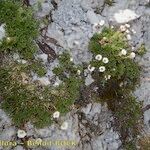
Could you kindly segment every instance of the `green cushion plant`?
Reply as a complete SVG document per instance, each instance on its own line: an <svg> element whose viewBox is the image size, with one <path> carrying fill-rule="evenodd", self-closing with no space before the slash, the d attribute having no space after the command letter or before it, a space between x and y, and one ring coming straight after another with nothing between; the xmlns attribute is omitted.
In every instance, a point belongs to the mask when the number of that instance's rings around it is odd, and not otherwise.
<svg viewBox="0 0 150 150"><path fill-rule="evenodd" d="M7 35L6 39L3 40L2 45L0 45L1 52L2 51L9 51L13 53L13 52L17 52L25 59L29 59L33 58L33 54L35 53L37 48L33 40L34 39L37 37L38 33L38 28L39 24L37 20L33 18L33 12L31 8L29 7L22 6L22 3L20 2L8 0L1 0L0 3L0 23L4 23L7 34Z"/></svg>
<svg viewBox="0 0 150 150"><path fill-rule="evenodd" d="M40 128L45 126L50 125L53 120L52 114L56 111L59 111L62 115L65 114L71 110L74 104L75 100L79 99L80 93L80 85L83 83L79 75L77 75L77 71L78 67L72 62L70 62L70 55L67 53L63 53L59 60L63 62L61 65L56 68L54 68L54 72L62 79L62 83L58 86L54 87L48 86L43 86L38 82L32 82L32 79L30 75L26 70L26 64L20 64L10 61L11 62L4 61L0 67L0 86L1 96L3 100L1 106L11 117L16 126L20 127L24 125L28 121L32 122L35 126ZM56 70L60 70L57 68L61 68L58 75ZM67 59L65 58L67 54ZM68 66L65 64L69 64ZM62 60L65 59L65 61ZM67 74L67 76L64 75Z"/></svg>
<svg viewBox="0 0 150 150"><path fill-rule="evenodd" d="M133 91L137 86L139 82L140 74L140 68L138 64L134 60L136 54L131 51L131 47L128 44L124 34L116 29L104 28L102 33L96 33L91 39L89 44L89 48L93 55L93 58L90 63L89 68L90 70L93 66L94 70L91 74L95 81L94 81L98 88L98 92L99 98L101 102L107 102L109 108L112 112L115 118L115 126L116 130L120 132L120 135L123 143L124 149L127 145L131 147L135 147L136 143L137 135L141 132L137 129L141 125L139 122L142 116L141 105L136 99L133 95Z"/></svg>

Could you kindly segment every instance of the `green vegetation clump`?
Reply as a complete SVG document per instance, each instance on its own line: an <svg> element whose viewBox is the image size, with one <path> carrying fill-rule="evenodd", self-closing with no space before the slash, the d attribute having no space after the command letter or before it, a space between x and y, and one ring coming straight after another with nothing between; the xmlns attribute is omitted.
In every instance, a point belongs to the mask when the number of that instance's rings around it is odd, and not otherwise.
<svg viewBox="0 0 150 150"><path fill-rule="evenodd" d="M112 6L114 2L114 0L105 0L105 3L110 6Z"/></svg>
<svg viewBox="0 0 150 150"><path fill-rule="evenodd" d="M134 60L135 56L135 53L131 51L124 34L116 30L117 29L104 28L102 33L94 35L91 39L89 44L89 48L93 54L93 58L90 63L90 67L94 67L95 69L91 74L94 79L96 84L99 89L98 90L101 102L107 102L109 108L114 115L115 119L115 124L116 130L120 132L121 137L124 148L129 146L135 147L136 143L137 136L140 132L138 127L141 126L139 122L141 118L142 114L141 108L141 104L137 102L136 98L133 96L132 92L138 84L139 80L140 72L140 68Z"/></svg>
<svg viewBox="0 0 150 150"><path fill-rule="evenodd" d="M0 22L4 24L5 24L6 36L1 42L0 49L1 53L5 53L10 54L18 53L19 54L21 59L24 58L22 59L28 60L29 65L26 65L26 70L27 70L29 74L31 70L36 73L40 76L44 76L46 74L46 70L42 63L38 61L34 61L33 59L37 48L35 42L33 41L38 35L39 34L38 29L39 25L38 21L34 18L32 8L24 6L20 0L16 1L7 0L3 0L1 1L0 2Z"/></svg>
<svg viewBox="0 0 150 150"><path fill-rule="evenodd" d="M60 108L59 111L62 112L66 112L70 106L74 104L75 100L79 99L80 95L80 87L83 82L81 78L77 73L77 72L79 69L82 73L82 67L80 66L74 65L74 63L69 59L71 58L69 53L65 52L63 54L58 57L60 65L52 70L58 76L61 81L63 81L62 87L61 87L65 93L64 93L65 95L60 97L60 98L63 97L62 103L60 103L60 102L55 105Z"/></svg>
<svg viewBox="0 0 150 150"><path fill-rule="evenodd" d="M39 82L32 82L32 78L26 70L26 64L19 64L14 62L10 62L4 61L0 67L0 89L1 93L0 94L3 100L1 107L11 116L14 123L17 127L23 126L26 122L30 121L37 127L43 127L49 125L53 121L52 115L55 111L59 111L61 114L65 114L71 110L74 104L75 100L79 98L80 94L79 93L80 86L82 82L79 75L78 77L77 72L76 72L78 68L70 61L70 55L67 53L65 53L60 56L60 66L54 69L54 72L60 68L62 69L62 73L60 70L58 76L61 76L62 82L59 86L55 87L46 86L42 86ZM69 67L65 64L69 63Z"/></svg>
<svg viewBox="0 0 150 150"><path fill-rule="evenodd" d="M45 67L42 63L41 61L37 60L35 61L30 61L30 63L27 67L27 70L29 74L30 72L29 71L31 70L35 73L40 77L44 76L47 72Z"/></svg>
<svg viewBox="0 0 150 150"><path fill-rule="evenodd" d="M130 58L131 51L127 44L125 40L125 37L121 32L117 31L107 28L105 28L101 34L95 34L92 38L89 45L89 48L93 54L94 58L91 62L91 65L95 67L96 67L97 71L100 66L104 66L106 70L102 73L100 73L100 76L102 76L104 82L105 78L104 77L108 75L111 75L111 78L114 78L118 80L125 80L127 79L131 81L136 80L139 76L139 69L138 65L134 62L134 60ZM108 58L108 63L102 61L104 60L98 61L95 58L95 57L100 54L103 58ZM126 53L128 54L123 54L121 53Z"/></svg>
<svg viewBox="0 0 150 150"><path fill-rule="evenodd" d="M12 63L8 65L0 66L0 79L1 77L0 84L1 97L3 99L1 107L12 117L12 119L16 126L23 126L27 121L31 121L33 123L38 127L42 127L51 123L51 117L50 117L52 112L51 112L47 106L47 102L49 105L50 101L44 99L44 101L39 99L44 94L44 89L40 91L38 90L38 86L33 85L29 82L30 78L24 71L24 67L20 65Z"/></svg>
<svg viewBox="0 0 150 150"><path fill-rule="evenodd" d="M0 3L0 22L5 24L6 34L7 32L7 37L2 41L2 45L0 45L1 52L2 51L17 52L25 59L29 59L33 58L33 55L36 51L36 46L32 39L35 39L37 37L38 33L38 23L36 19L34 19L33 14L33 12L31 8L23 6L21 2L17 2L9 0L1 0Z"/></svg>
<svg viewBox="0 0 150 150"><path fill-rule="evenodd" d="M146 135L140 138L138 142L138 146L140 146L140 150L149 150L150 146L150 137L146 132Z"/></svg>
<svg viewBox="0 0 150 150"><path fill-rule="evenodd" d="M139 51L137 51L140 56L143 56L146 52L145 44L142 44L138 50Z"/></svg>
<svg viewBox="0 0 150 150"><path fill-rule="evenodd" d="M80 76L77 75L77 68L70 60L70 56L68 53L64 53L59 57L60 65L53 70L62 82L62 83L56 87L46 86L41 85L40 81L33 82L32 80L31 71L38 74L41 77L46 74L46 70L44 66L40 61L35 59L34 55L36 51L35 43L32 41L38 36L38 22L34 18L32 9L23 5L21 1L2 0L0 3L0 22L6 25L5 26L7 37L1 41L0 50L1 55L0 62L1 60L0 69L0 91L1 91L0 95L3 100L1 106L11 117L17 127L23 126L26 122L30 121L37 127L43 127L49 125L52 121L52 115L55 111L59 111L63 114L67 113L71 108L75 101L79 96L79 90L81 83ZM26 63L21 63L17 61L12 60L11 56L18 53L21 61L22 59L26 61Z"/></svg>

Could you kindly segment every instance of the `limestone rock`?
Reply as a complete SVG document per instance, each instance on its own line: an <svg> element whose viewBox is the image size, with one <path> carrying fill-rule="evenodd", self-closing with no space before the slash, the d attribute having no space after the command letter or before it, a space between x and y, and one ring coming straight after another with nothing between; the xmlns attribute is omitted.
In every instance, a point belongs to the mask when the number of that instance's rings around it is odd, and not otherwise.
<svg viewBox="0 0 150 150"><path fill-rule="evenodd" d="M99 23L99 19L98 18L94 12L94 11L89 10L87 13L87 17L90 23L92 24Z"/></svg>
<svg viewBox="0 0 150 150"><path fill-rule="evenodd" d="M114 15L115 20L119 23L125 23L138 18L140 16L134 12L135 11L128 9L124 9L126 10L120 10L116 13Z"/></svg>

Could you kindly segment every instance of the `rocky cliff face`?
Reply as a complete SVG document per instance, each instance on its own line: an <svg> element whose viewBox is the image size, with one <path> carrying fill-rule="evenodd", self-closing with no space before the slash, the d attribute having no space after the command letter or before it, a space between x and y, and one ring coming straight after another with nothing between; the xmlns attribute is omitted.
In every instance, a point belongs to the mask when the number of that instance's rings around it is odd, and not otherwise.
<svg viewBox="0 0 150 150"><path fill-rule="evenodd" d="M40 19L46 16L48 17L48 22L47 26L41 24L42 34L39 39L46 37L46 42L54 49L57 54L61 54L65 49L69 49L72 55L73 60L76 64L80 64L84 62L89 62L91 59L91 54L88 50L88 42L95 32L102 30L104 26L119 26L128 23L130 27L127 34L129 42L135 52L144 42L147 52L143 58L137 58L137 61L141 63L142 69L140 85L136 90L135 93L139 100L143 100L144 116L144 131L150 134L150 110L148 106L150 105L150 62L150 25L150 2L145 0L115 0L112 6L107 5L106 0L48 0L42 2L40 9L37 9L36 17ZM26 124L27 133L30 138L40 138L46 140L55 140L59 139L63 140L74 140L78 143L75 147L65 148L60 148L53 146L50 148L32 148L36 150L59 150L57 149L66 150L118 150L121 145L121 141L118 133L113 130L111 123L114 119L110 111L108 110L107 105L103 105L96 103L89 103L87 106L79 110L78 109L74 109L64 117L60 118L63 120L68 122L69 126L67 131L63 131L55 124L43 129L35 129L30 123ZM15 127L11 123L11 121L1 109L0 111L0 139L16 140L15 131ZM57 61L53 61L49 66L49 77L53 76L51 69L59 63ZM30 0L30 4L34 7L38 1L35 0ZM92 78L87 76L87 84L92 83ZM20 150L25 148L18 146L13 149L16 150ZM97 30L94 25L100 22L100 26ZM55 42L51 40L49 39L55 39Z"/></svg>

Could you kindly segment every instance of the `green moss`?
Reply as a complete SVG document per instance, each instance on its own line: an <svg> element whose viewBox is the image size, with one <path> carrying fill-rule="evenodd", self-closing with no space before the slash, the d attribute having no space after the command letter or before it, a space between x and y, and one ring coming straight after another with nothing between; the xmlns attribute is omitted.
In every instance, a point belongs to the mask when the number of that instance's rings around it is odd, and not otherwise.
<svg viewBox="0 0 150 150"><path fill-rule="evenodd" d="M110 6L112 6L114 2L114 0L105 0L105 3L109 5Z"/></svg>
<svg viewBox="0 0 150 150"><path fill-rule="evenodd" d="M38 23L33 17L33 13L31 8L23 6L22 5L20 2L14 2L10 0L1 0L0 3L0 22L6 24L6 27L7 37L10 37L5 39L4 39L2 44L1 46L1 50L4 51L15 52L19 52L19 53L23 58L28 59L33 58L33 54L35 53L36 49L35 43L32 41L37 37L38 33Z"/></svg>
<svg viewBox="0 0 150 150"><path fill-rule="evenodd" d="M117 29L104 28L102 33L94 35L91 39L89 44L89 48L93 54L93 58L90 64L96 68L92 75L95 80L96 85L100 88L98 89L99 93L99 98L101 102L107 102L109 108L114 115L115 119L115 126L116 130L120 132L121 137L124 148L129 147L135 147L136 140L139 133L138 126L140 126L139 121L141 119L142 113L141 108L141 104L137 102L136 98L132 94L132 92L138 84L139 80L140 72L140 68L136 62L130 57L131 51L125 38L124 34L116 30ZM104 66L106 70L104 72L100 72L99 69L100 66ZM104 57L108 58L109 62L104 64L103 59ZM102 55L102 60L96 60L97 55ZM126 54L121 54L122 49L125 49ZM110 79L106 78L110 74Z"/></svg>
<svg viewBox="0 0 150 150"><path fill-rule="evenodd" d="M142 44L138 50L139 51L137 51L140 56L143 56L147 51L145 47L145 44Z"/></svg>
<svg viewBox="0 0 150 150"><path fill-rule="evenodd" d="M8 65L1 66L0 75L1 78L0 83L1 87L0 85L1 92L0 94L3 98L2 107L12 118L16 126L20 126L27 122L28 121L30 121L38 127L43 127L50 124L51 122L51 115L54 110L49 111L49 108L46 107L52 103L47 99L42 100L39 98L43 96L41 95L45 95L45 89L43 86L42 90L38 88L39 87L34 84L29 82L28 83L24 83L25 79L30 80L30 78L24 71L24 66L17 64L12 63Z"/></svg>
<svg viewBox="0 0 150 150"><path fill-rule="evenodd" d="M16 126L21 126L28 121L30 121L35 125L38 127L43 127L49 125L51 122L51 113L53 113L49 111L44 104L44 102L42 105L42 101L40 102L38 97L26 89L26 87L15 84L11 90L12 93L3 98L6 100L4 101L6 102L2 103L2 107L12 118ZM13 107L13 108L10 106L11 104Z"/></svg>
<svg viewBox="0 0 150 150"><path fill-rule="evenodd" d="M59 59L60 65L57 67L53 69L53 71L60 79L64 80L68 77L66 76L72 77L78 78L76 77L78 77L77 72L79 69L82 73L83 69L81 65L74 65L74 64L71 60L70 62L70 58L71 58L69 53L65 52L61 55L60 55L58 59Z"/></svg>
<svg viewBox="0 0 150 150"><path fill-rule="evenodd" d="M46 69L42 63L34 58L34 54L36 51L36 47L33 41L38 35L38 22L34 18L32 9L23 5L20 0L16 1L6 0L2 0L0 3L0 22L6 24L5 29L6 27L7 36L2 42L0 49L0 52L7 58L9 54L13 55L14 53L18 53L21 59L27 60L27 64L23 64L16 62L12 61L9 57L10 61L4 59L0 65L0 88L1 92L0 95L3 99L2 106L1 106L12 118L16 126L21 126L30 120L36 127L43 127L49 125L52 121L52 113L57 110L64 114L71 110L71 106L74 104L75 100L80 97L80 85L83 83L79 75L77 75L77 71L79 68L82 72L82 67L74 65L74 63L70 61L70 55L66 52L60 55L59 59L60 65L53 70L56 75L63 82L57 87L43 86L38 82L33 82L32 80L31 71L38 74L40 77L46 75Z"/></svg>
<svg viewBox="0 0 150 150"><path fill-rule="evenodd" d="M150 146L150 136L147 134L146 134L140 138L138 142L138 146L140 146L140 150L149 150Z"/></svg>
<svg viewBox="0 0 150 150"><path fill-rule="evenodd" d="M135 147L136 144L132 141L127 143L126 144L124 147L125 150L137 150L136 145Z"/></svg>
<svg viewBox="0 0 150 150"><path fill-rule="evenodd" d="M53 69L53 71L59 78L59 79L63 81L63 84L61 86L61 91L62 89L65 93L64 94L66 95L60 96L61 100L58 100L56 104L56 107L58 107L59 111L64 113L68 111L71 105L72 106L74 104L75 100L79 99L80 95L80 88L81 84L83 84L81 77L78 74L77 76L77 72L79 69L82 73L82 67L80 66L74 65L74 63L70 61L70 57L69 53L65 52L63 54L59 56L59 60L60 64L59 66ZM62 93L64 93L63 92L59 92Z"/></svg>
<svg viewBox="0 0 150 150"><path fill-rule="evenodd" d="M30 63L29 67L28 65L28 70L30 70L34 72L34 73L38 73L36 74L40 77L44 76L47 72L46 69L42 63L43 62L37 61L32 61L32 63Z"/></svg>
<svg viewBox="0 0 150 150"><path fill-rule="evenodd" d="M117 101L113 108L114 115L117 119L118 126L121 127L120 130L121 133L123 129L124 131L128 132L126 133L127 135L132 137L133 139L134 135L136 139L136 135L139 134L138 127L139 122L140 118L142 115L142 110L141 112L142 106L141 104L137 102L136 98L128 94L127 93L125 98L125 94L123 94L123 96L118 99L117 100ZM124 134L123 132L122 134ZM131 132L131 136L130 134Z"/></svg>
<svg viewBox="0 0 150 150"><path fill-rule="evenodd" d="M36 86L29 84L25 84L22 82L22 78L21 74L22 72L21 67L17 66L14 68L15 70L10 69L12 68L11 64L9 68L5 66L5 68L1 66L0 71L0 76L1 80L0 81L0 85L1 95L3 99L2 106L1 106L12 118L16 126L20 126L27 122L27 121L31 121L38 127L42 127L48 125L51 121L51 117L52 111L50 111L47 107L47 103L50 103L50 101L46 100L48 102L42 102L39 98L41 94L42 93L39 94L37 89Z"/></svg>
<svg viewBox="0 0 150 150"><path fill-rule="evenodd" d="M27 60L27 64L21 64L17 62L2 60L0 67L0 88L1 92L0 95L3 98L2 107L12 118L16 126L21 126L30 120L36 127L42 127L46 126L50 124L52 120L52 113L57 110L64 114L70 111L72 105L74 104L75 100L79 98L80 85L82 84L81 78L77 74L77 70L82 68L74 65L70 60L70 55L66 52L60 55L59 59L60 65L56 68L54 68L54 73L59 77L62 82L58 87L48 87L40 85L40 83L32 83L31 71L38 74L39 76L43 76L46 74L46 70L43 64L39 61L34 59L34 55L36 48L33 39L37 38L38 32L38 23L33 17L33 12L30 7L26 7L21 4L22 1L10 1L2 0L0 3L0 22L6 24L5 29L6 27L7 36L2 42L0 49L2 54L6 57L10 54L18 53L21 59Z"/></svg>
<svg viewBox="0 0 150 150"><path fill-rule="evenodd" d="M66 81L61 85L60 89L59 89L61 93L57 98L55 102L55 106L59 112L60 111L63 115L64 114L70 111L71 109L71 105L72 107L76 99L79 99L80 94L79 96L80 83L81 84L78 80L73 78L68 78L70 79L66 79Z"/></svg>
<svg viewBox="0 0 150 150"><path fill-rule="evenodd" d="M33 61L28 64L20 64L13 62L9 62L5 61L1 64L0 69L0 89L1 91L0 96L4 99L2 103L2 107L12 118L16 126L21 126L30 120L36 127L43 127L49 125L52 121L52 115L54 111L58 111L62 114L65 114L71 110L74 103L76 99L79 99L80 95L80 88L82 81L80 77L74 72L79 68L72 63L74 62L70 62L69 67L65 64L68 62L63 60L67 54L69 60L70 60L70 56L67 52L59 56L61 64L57 67L63 67L64 70L57 76L62 78L63 82L57 87L43 86L38 83L33 83L30 74L29 70L32 69L36 70L35 63L41 63ZM68 76L62 76L67 72ZM43 70L41 74L43 76ZM31 69L31 65L33 65L32 67Z"/></svg>

